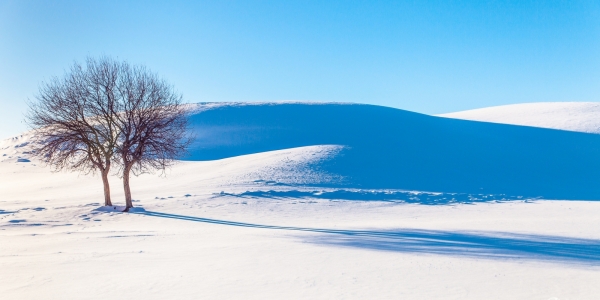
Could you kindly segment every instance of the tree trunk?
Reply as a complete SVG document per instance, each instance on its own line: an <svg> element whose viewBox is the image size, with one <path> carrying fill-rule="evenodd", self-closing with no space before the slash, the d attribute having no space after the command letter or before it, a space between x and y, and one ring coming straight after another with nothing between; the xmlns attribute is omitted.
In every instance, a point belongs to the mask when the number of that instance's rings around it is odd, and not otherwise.
<svg viewBox="0 0 600 300"><path fill-rule="evenodd" d="M126 165L123 172L123 181L126 204L125 212L130 210L128 209L133 207L131 193L129 181L131 166L132 165Z"/></svg>
<svg viewBox="0 0 600 300"><path fill-rule="evenodd" d="M109 185L108 176L109 171L107 167L106 169L102 170L101 171L101 175L103 183L104 191L104 195L105 201L104 205L107 206L112 206L111 198L110 193L110 189Z"/></svg>

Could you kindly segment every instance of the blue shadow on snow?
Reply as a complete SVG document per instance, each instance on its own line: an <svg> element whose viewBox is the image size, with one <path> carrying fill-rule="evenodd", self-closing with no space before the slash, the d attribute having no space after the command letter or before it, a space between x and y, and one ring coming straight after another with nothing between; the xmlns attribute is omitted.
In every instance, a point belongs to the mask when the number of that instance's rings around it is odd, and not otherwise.
<svg viewBox="0 0 600 300"><path fill-rule="evenodd" d="M487 259L531 260L591 266L600 266L600 240L538 235L514 234L507 233L457 232L430 230L403 229L387 230L346 230L264 225L196 217L148 211L134 212L141 215L240 227L270 229L319 233L324 234L308 239L309 242L325 245L377 250L410 253L432 254Z"/></svg>
<svg viewBox="0 0 600 300"><path fill-rule="evenodd" d="M492 202L523 201L536 200L519 196L478 194L417 192L388 190L353 190L337 189L328 191L302 191L298 190L278 191L274 190L262 191L248 191L240 193L227 193L223 192L214 194L217 197L232 196L230 197L251 198L292 199L296 200L303 199L347 200L370 201L378 201L404 203L413 203L427 205L469 204Z"/></svg>
<svg viewBox="0 0 600 300"><path fill-rule="evenodd" d="M387 107L351 104L267 104L259 105L225 106L190 115L190 130L197 137L184 160L211 160L261 152L313 145L342 145L347 146L335 158L320 162L315 168L322 171L343 176L349 180L326 186L366 189L392 189L474 194L500 194L551 199L600 200L600 135L529 127L441 118Z"/></svg>

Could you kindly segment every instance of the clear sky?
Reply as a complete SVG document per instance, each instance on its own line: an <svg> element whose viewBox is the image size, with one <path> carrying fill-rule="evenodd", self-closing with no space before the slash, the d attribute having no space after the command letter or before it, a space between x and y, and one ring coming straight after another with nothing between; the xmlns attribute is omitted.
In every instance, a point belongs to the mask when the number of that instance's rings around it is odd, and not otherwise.
<svg viewBox="0 0 600 300"><path fill-rule="evenodd" d="M550 101L600 101L600 1L332 1L224 1L54 1L0 0L0 138L10 137L28 128L22 121L27 99L34 99L40 82L62 73L75 61L82 61L88 56L108 55L137 64L143 64L167 79L183 94L186 102L303 100L369 103L434 114L512 103Z"/></svg>

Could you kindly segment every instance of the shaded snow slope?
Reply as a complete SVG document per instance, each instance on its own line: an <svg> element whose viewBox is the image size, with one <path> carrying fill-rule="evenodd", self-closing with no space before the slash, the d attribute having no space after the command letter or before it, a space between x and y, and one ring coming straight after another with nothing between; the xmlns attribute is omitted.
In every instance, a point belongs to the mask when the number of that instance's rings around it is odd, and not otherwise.
<svg viewBox="0 0 600 300"><path fill-rule="evenodd" d="M600 133L600 103L596 102L547 102L545 103L528 103L498 106L457 112L438 115L442 117L478 121L528 126L581 132L592 133Z"/></svg>
<svg viewBox="0 0 600 300"><path fill-rule="evenodd" d="M355 189L401 190L436 192L444 193L442 199L447 199L447 193L458 193L469 199L475 195L476 199L512 199L538 197L553 199L570 199L595 200L600 198L600 135L548 129L435 117L381 106L331 103L313 104L292 102L288 103L207 103L192 107L190 133L197 136L184 160L189 161L177 170L186 170L177 180L169 180L169 184L184 185L201 185L212 176L227 176L230 182L250 182L257 181L300 186L311 186L316 188L298 194L319 192L319 188L332 188L347 191ZM0 161L22 165L35 165L28 155L28 134L0 142ZM213 161L209 163L194 164L198 161Z"/></svg>
<svg viewBox="0 0 600 300"><path fill-rule="evenodd" d="M192 118L192 131L199 134L188 158L169 169L165 178L152 173L132 178L135 213L121 213L98 208L103 200L101 178L65 172L53 173L30 155L28 134L0 142L0 294L2 299L466 299L592 299L600 293L599 201L541 201L511 197L496 204L505 197L480 193L479 185L517 195L521 193L566 194L570 200L582 195L595 195L598 135L439 118L381 107L361 105L286 104L220 105L196 111ZM119 177L110 177L114 205L123 205L124 198ZM439 193L389 189L402 186L412 189L474 191L478 193ZM390 187L386 189L364 189L373 186Z"/></svg>
<svg viewBox="0 0 600 300"><path fill-rule="evenodd" d="M218 105L191 115L191 130L197 138L185 160L211 160L247 154L312 145L341 145L345 147L335 157L321 162L318 166L320 171L338 175L347 180L326 184L358 188L400 189L445 192L505 194L516 196L574 199L600 199L600 135L500 124L477 122L437 117L380 106L349 104L330 104L310 105L293 103L271 104L249 105Z"/></svg>

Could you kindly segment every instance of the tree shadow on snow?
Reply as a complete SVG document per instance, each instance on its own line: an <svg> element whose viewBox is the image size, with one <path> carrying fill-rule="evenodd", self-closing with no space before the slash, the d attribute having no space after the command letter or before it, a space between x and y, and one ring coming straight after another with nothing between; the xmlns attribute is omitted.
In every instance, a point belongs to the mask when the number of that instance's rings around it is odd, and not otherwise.
<svg viewBox="0 0 600 300"><path fill-rule="evenodd" d="M397 252L431 254L488 259L519 260L531 260L592 266L600 266L600 240L584 239L554 236L515 234L507 233L457 232L430 230L391 230L387 231L352 231L341 233L337 235L321 235L308 241L314 243L327 245Z"/></svg>
<svg viewBox="0 0 600 300"><path fill-rule="evenodd" d="M221 220L148 211L136 212L142 215L206 223L242 227L321 233L321 235L309 237L307 242L324 245L408 253L432 254L485 259L530 260L591 266L600 266L600 240L563 237L557 236L535 235L489 232L457 232L434 230L401 229L387 230L347 230L312 228L266 225Z"/></svg>

